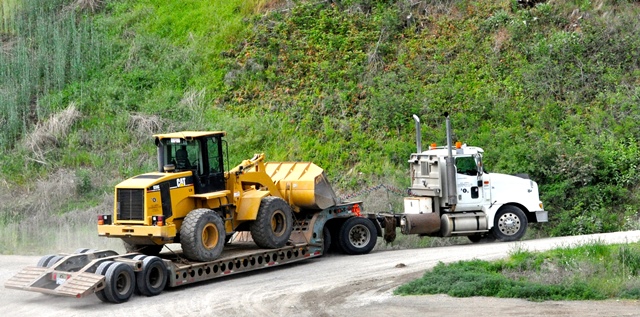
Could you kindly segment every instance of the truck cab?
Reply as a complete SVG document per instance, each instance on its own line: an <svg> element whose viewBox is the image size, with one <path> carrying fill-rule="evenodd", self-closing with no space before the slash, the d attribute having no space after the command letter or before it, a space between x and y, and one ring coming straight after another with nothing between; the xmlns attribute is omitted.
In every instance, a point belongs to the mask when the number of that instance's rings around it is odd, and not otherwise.
<svg viewBox="0 0 640 317"><path fill-rule="evenodd" d="M504 241L518 240L523 236L529 223L549 221L540 199L537 183L525 176L518 176L495 173L489 173L484 170L483 157L483 148L464 145L458 142L454 145L450 138L450 124L447 116L448 146L438 147L433 143L426 151L420 151L420 143L418 138L418 151L409 158L411 182L409 192L411 196L405 198L405 211L401 221L403 232L437 236L469 236L472 241L490 235ZM415 121L419 132L419 120Z"/></svg>

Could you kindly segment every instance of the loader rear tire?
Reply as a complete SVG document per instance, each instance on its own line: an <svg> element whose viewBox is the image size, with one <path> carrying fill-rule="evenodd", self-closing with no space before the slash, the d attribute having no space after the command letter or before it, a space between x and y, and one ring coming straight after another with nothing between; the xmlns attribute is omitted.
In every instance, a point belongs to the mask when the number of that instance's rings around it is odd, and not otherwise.
<svg viewBox="0 0 640 317"><path fill-rule="evenodd" d="M522 238L526 231L528 223L527 218L523 211L519 207L508 205L503 207L495 214L494 225L491 231L492 235L497 239L505 242L512 241L516 241Z"/></svg>
<svg viewBox="0 0 640 317"><path fill-rule="evenodd" d="M165 245L139 245L131 244L125 241L123 241L123 245L127 253L136 253L134 252L145 254L145 255L156 256L160 253L164 246Z"/></svg>
<svg viewBox="0 0 640 317"><path fill-rule="evenodd" d="M283 247L289 240L293 227L293 217L291 208L282 198L270 196L262 199L256 220L251 223L250 229L253 240L259 247L264 248L274 249Z"/></svg>
<svg viewBox="0 0 640 317"><path fill-rule="evenodd" d="M342 251L347 254L354 255L366 254L372 251L377 241L376 228L372 221L366 218L358 217L352 217L345 221L340 229L338 242Z"/></svg>
<svg viewBox="0 0 640 317"><path fill-rule="evenodd" d="M180 230L181 242L183 253L188 259L196 261L212 261L219 257L223 250L226 237L225 225L220 215L214 211L209 209L202 208L193 210L185 217Z"/></svg>
<svg viewBox="0 0 640 317"><path fill-rule="evenodd" d="M128 301L133 294L136 280L134 271L130 266L122 262L116 262L107 268L105 276L105 285L104 294L107 301L114 303L120 303Z"/></svg>
<svg viewBox="0 0 640 317"><path fill-rule="evenodd" d="M158 257L152 256L148 256L142 259L142 270L136 274L137 289L142 295L149 296L154 296L159 294L163 291L167 281L168 274L166 264Z"/></svg>

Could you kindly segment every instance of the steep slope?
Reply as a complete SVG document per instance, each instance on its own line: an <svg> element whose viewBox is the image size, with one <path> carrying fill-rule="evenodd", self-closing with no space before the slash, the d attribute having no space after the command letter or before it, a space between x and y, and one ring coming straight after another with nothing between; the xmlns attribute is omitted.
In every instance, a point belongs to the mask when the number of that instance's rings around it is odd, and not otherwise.
<svg viewBox="0 0 640 317"><path fill-rule="evenodd" d="M543 229L554 235L608 231L637 226L639 139L640 59L640 7L637 1L550 1L527 7L512 1L380 1L366 0L334 1L158 1L27 0L1 2L0 107L2 196L11 202L0 208L0 225L27 218L43 205L52 206L50 212L73 212L97 204L118 180L155 167L151 133L179 129L227 129L232 163L264 150L270 160L311 160L324 167L341 192L355 191L379 182L406 186L406 158L414 150L411 114L416 113L424 119L424 142L444 143L442 112L452 112L456 139L486 148L488 169L510 173L525 172L538 181L552 222ZM67 204L36 204L33 197L15 194L36 189L35 179L50 184L54 175L65 175L72 190L64 196Z"/></svg>

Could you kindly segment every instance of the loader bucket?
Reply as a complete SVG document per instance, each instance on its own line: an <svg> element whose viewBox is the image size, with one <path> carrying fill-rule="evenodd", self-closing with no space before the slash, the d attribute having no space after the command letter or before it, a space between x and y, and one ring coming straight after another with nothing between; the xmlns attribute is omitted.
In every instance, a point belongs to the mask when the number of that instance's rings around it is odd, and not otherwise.
<svg viewBox="0 0 640 317"><path fill-rule="evenodd" d="M321 210L341 203L330 185L322 168L310 162L271 162L265 164L265 170L277 186L283 197L286 200L291 204L304 209L312 209Z"/></svg>

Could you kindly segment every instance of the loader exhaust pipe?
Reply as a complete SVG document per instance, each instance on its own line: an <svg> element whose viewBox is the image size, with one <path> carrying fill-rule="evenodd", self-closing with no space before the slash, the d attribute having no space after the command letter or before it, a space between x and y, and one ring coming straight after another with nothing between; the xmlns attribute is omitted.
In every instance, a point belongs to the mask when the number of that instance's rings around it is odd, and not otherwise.
<svg viewBox="0 0 640 317"><path fill-rule="evenodd" d="M422 152L421 145L421 133L420 120L418 116L414 114L413 117L414 120L416 125L416 140L417 152L418 154Z"/></svg>
<svg viewBox="0 0 640 317"><path fill-rule="evenodd" d="M452 137L451 125L448 111L443 114L446 119L446 127L447 141L448 155L446 159L447 163L447 180L448 202L454 212L457 202L456 174L455 166L455 162L452 151L453 146Z"/></svg>

